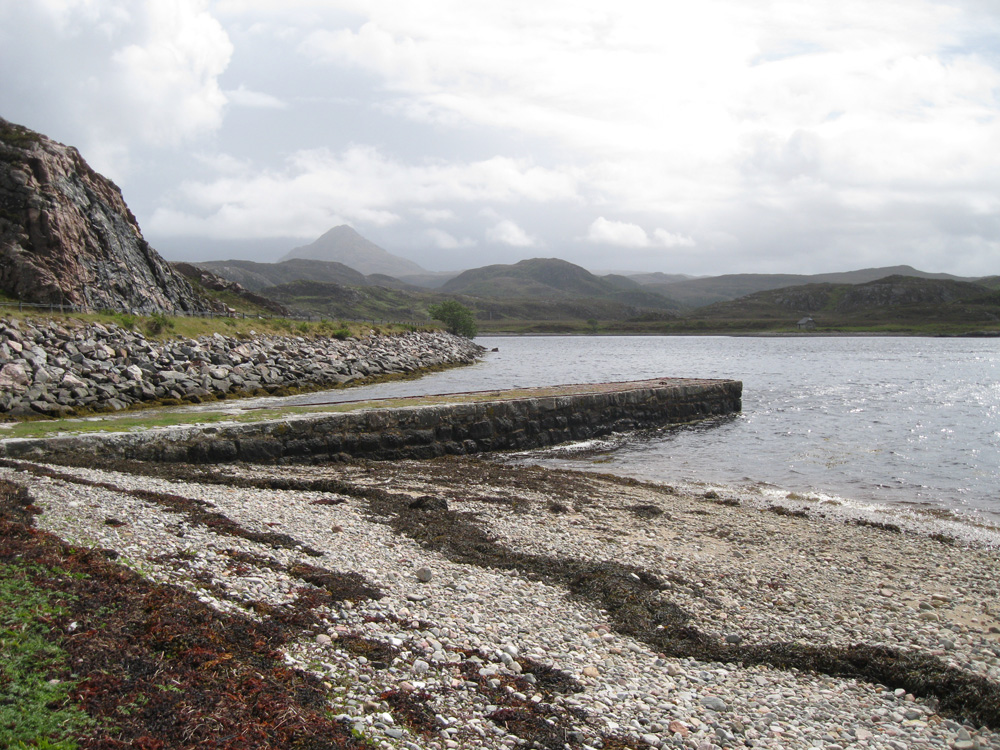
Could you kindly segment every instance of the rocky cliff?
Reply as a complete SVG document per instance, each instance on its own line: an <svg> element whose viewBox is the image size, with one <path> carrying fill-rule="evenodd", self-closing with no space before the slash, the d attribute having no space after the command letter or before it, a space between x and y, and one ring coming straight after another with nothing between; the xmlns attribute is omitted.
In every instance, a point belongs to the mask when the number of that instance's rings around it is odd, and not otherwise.
<svg viewBox="0 0 1000 750"><path fill-rule="evenodd" d="M38 133L0 119L0 291L21 301L73 305L87 309L123 309L145 313L161 311L197 311L209 308L185 280L175 273L145 240L117 185L90 168L76 149L58 143Z"/></svg>

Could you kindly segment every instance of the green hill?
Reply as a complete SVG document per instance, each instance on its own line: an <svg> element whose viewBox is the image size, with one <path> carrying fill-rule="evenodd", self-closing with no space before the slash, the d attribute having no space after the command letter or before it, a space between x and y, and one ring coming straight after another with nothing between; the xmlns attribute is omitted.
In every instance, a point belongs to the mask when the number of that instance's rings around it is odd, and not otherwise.
<svg viewBox="0 0 1000 750"><path fill-rule="evenodd" d="M732 274L683 280L665 283L661 282L645 284L644 288L665 295L688 307L694 308L735 299L759 292L809 284L827 283L834 284L861 284L892 276L902 276L941 280L972 281L947 274L928 273L904 265L891 267L862 269L854 271L809 275L785 274Z"/></svg>
<svg viewBox="0 0 1000 750"><path fill-rule="evenodd" d="M194 264L229 280L237 282L247 289L258 292L269 287L301 280L308 280L354 286L367 286L370 282L363 274L339 262L304 259L293 259L277 263L265 263L241 260L211 261Z"/></svg>
<svg viewBox="0 0 1000 750"><path fill-rule="evenodd" d="M802 317L812 317L819 329L882 328L915 331L929 327L945 330L974 327L995 328L1000 324L1000 293L976 283L939 279L918 278L898 275L860 284L844 284L824 283L803 285L755 293L735 300L713 304L694 311L685 318L685 323L725 327L742 325L750 330L776 326L793 327Z"/></svg>
<svg viewBox="0 0 1000 750"><path fill-rule="evenodd" d="M614 301L627 306L669 310L680 308L674 301L649 291L621 276L599 277L579 266L559 259L536 259L523 260L513 265L498 264L465 271L447 282L440 288L440 292L492 299L589 299Z"/></svg>

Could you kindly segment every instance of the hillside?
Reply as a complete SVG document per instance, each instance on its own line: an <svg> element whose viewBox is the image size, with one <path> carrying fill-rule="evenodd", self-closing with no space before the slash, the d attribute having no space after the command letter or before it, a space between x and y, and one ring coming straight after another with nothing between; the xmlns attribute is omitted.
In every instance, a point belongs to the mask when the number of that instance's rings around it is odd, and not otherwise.
<svg viewBox="0 0 1000 750"><path fill-rule="evenodd" d="M188 311L210 310L209 304L195 293L191 286L146 242L117 185L93 170L75 148L60 144L36 132L0 119L0 292L23 302L73 305L84 309L123 309L142 313L179 310Z"/></svg>
<svg viewBox="0 0 1000 750"><path fill-rule="evenodd" d="M645 283L644 288L667 296L688 307L694 308L735 299L759 292L809 284L827 283L834 284L862 284L891 276L902 276L943 280L968 280L946 274L927 273L905 265L891 267L863 269L854 271L809 275L787 274L729 274L670 282ZM631 278L641 281L651 275Z"/></svg>
<svg viewBox="0 0 1000 750"><path fill-rule="evenodd" d="M250 291L258 292L269 287L304 280L355 286L366 286L370 283L365 275L339 262L297 258L275 263L267 263L239 260L211 261L195 264L225 278L238 283Z"/></svg>
<svg viewBox="0 0 1000 750"><path fill-rule="evenodd" d="M597 299L614 301L624 305L660 309L675 309L679 306L671 300L632 284L623 277L598 277L581 267L559 259L535 259L523 260L513 265L492 265L466 271L442 285L441 292L501 300L520 299Z"/></svg>
<svg viewBox="0 0 1000 750"><path fill-rule="evenodd" d="M428 306L449 299L456 299L471 310L484 329L511 330L511 326L523 327L526 323L551 324L572 321L582 324L587 320L622 321L640 313L638 308L609 299L579 298L544 299L540 298L518 298L498 299L459 295L446 295L426 290L415 291L381 286L355 287L319 282L298 281L265 289L264 294L286 306L326 318L367 319L420 323L430 321ZM659 316L677 317L671 311L659 311Z"/></svg>
<svg viewBox="0 0 1000 750"><path fill-rule="evenodd" d="M341 263L363 274L384 274L395 277L427 273L423 268L413 262L392 254L358 234L354 229L346 225L340 225L328 231L311 244L295 248L282 257L279 262L295 259L316 260Z"/></svg>
<svg viewBox="0 0 1000 750"><path fill-rule="evenodd" d="M820 328L894 325L908 327L918 327L923 325L994 326L1000 321L1000 295L984 286L969 282L901 276L889 277L860 284L818 283L760 292L737 299L701 308L691 314L687 320L719 323L741 321L746 324L779 321L791 326L803 316L811 316Z"/></svg>

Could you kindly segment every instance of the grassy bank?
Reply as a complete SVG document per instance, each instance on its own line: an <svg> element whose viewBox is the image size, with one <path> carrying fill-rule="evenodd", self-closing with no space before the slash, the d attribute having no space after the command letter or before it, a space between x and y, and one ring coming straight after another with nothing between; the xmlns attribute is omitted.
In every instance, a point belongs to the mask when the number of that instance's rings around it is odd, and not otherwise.
<svg viewBox="0 0 1000 750"><path fill-rule="evenodd" d="M433 330L401 324L373 324L366 322L331 320L306 321L275 317L204 317L170 316L159 314L139 315L111 312L79 313L55 313L18 310L14 308L0 307L0 318L53 322L69 326L96 323L104 325L112 324L141 333L148 338L161 341L172 338L194 338L216 334L242 339L250 339L260 336L300 336L306 338L361 338L372 335L396 335L417 330Z"/></svg>

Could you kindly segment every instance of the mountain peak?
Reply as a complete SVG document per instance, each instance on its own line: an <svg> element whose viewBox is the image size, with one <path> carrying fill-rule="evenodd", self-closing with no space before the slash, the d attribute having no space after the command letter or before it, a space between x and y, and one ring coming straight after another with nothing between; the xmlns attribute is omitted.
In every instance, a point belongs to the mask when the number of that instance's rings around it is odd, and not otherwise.
<svg viewBox="0 0 1000 750"><path fill-rule="evenodd" d="M365 275L378 273L396 277L400 275L426 273L425 269L413 262L390 253L365 238L348 225L339 225L329 230L311 244L295 248L282 257L278 262L283 262L294 259L320 260L341 263Z"/></svg>

